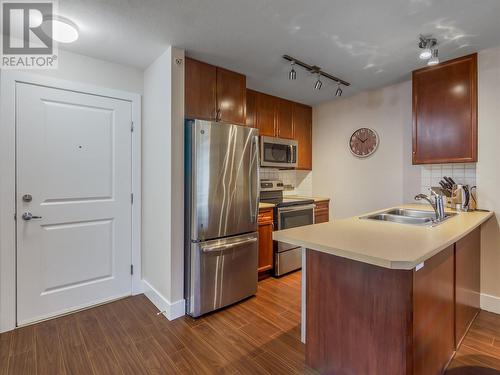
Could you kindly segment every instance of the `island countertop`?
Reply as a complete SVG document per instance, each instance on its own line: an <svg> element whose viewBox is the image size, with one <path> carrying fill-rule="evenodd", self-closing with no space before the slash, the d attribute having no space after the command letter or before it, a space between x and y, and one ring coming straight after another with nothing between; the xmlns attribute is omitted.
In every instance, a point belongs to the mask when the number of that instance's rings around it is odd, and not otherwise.
<svg viewBox="0 0 500 375"><path fill-rule="evenodd" d="M493 216L494 212L478 211L471 212L460 212L455 216L435 226L420 226L382 221L361 219L357 216L352 218L335 220L330 222L273 232L273 239L322 252L361 262L392 269L413 269L418 265L459 240ZM428 206L417 204L412 204L393 207L426 210L433 210ZM373 213L381 212L386 210L378 210Z"/></svg>

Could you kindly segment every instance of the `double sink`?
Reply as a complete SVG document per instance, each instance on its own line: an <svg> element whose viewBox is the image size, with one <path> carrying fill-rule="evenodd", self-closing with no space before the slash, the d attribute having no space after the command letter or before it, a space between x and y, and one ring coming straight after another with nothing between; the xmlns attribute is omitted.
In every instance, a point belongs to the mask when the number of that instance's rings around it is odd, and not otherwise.
<svg viewBox="0 0 500 375"><path fill-rule="evenodd" d="M436 221L436 216L434 211L417 210L413 209L397 208L361 217L360 219L365 219L392 222L406 224L419 225L423 226L428 225L430 226L439 224L448 219L456 215L455 213L446 213L445 217L440 221Z"/></svg>

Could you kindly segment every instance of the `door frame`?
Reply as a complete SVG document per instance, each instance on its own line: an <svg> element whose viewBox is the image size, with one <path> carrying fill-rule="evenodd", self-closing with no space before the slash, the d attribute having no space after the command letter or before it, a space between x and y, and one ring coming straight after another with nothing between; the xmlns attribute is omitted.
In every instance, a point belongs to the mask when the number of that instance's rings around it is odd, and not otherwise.
<svg viewBox="0 0 500 375"><path fill-rule="evenodd" d="M141 94L105 88L21 71L7 70L2 70L0 74L0 332L11 330L17 327L16 310L17 306L16 291L16 223L14 217L16 210L16 125L15 119L16 103L16 83L25 83L122 100L130 102L132 110L132 119L134 126L132 138L132 184L131 188L134 195L134 201L131 207L132 211L132 217L131 239L133 272L131 290L132 295L143 293L141 270L141 104Z"/></svg>

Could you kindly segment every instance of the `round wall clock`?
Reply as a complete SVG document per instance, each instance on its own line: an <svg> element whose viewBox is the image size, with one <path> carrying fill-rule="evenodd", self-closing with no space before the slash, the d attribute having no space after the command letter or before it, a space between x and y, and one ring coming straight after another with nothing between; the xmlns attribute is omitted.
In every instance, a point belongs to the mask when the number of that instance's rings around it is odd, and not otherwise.
<svg viewBox="0 0 500 375"><path fill-rule="evenodd" d="M368 128L358 128L351 136L349 142L349 147L353 155L360 158L365 158L373 154L376 150L378 146L379 142L379 137L375 130Z"/></svg>

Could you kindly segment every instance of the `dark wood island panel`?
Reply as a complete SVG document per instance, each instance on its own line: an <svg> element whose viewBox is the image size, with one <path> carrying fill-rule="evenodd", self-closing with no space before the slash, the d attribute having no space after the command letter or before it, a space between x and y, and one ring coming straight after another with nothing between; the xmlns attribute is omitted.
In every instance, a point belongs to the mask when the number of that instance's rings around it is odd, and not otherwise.
<svg viewBox="0 0 500 375"><path fill-rule="evenodd" d="M443 373L454 354L458 343L476 316L478 289L479 229L461 240L438 253L413 270L403 270L384 268L308 249L306 265L306 363L323 374L438 375Z"/></svg>
<svg viewBox="0 0 500 375"><path fill-rule="evenodd" d="M437 375L443 373L453 356L455 349L454 316L454 246L452 245L434 256L425 262L424 267L414 273L413 298L413 357L414 371L407 374L424 375Z"/></svg>
<svg viewBox="0 0 500 375"><path fill-rule="evenodd" d="M412 284L413 272L406 270L391 270L307 249L306 276L306 363L323 374L404 374L412 368L410 347L412 334Z"/></svg>
<svg viewBox="0 0 500 375"><path fill-rule="evenodd" d="M467 236L457 242L455 247L456 309L456 318L455 322L456 330L456 341L457 347L461 343L469 328L480 310L480 229L477 228Z"/></svg>

